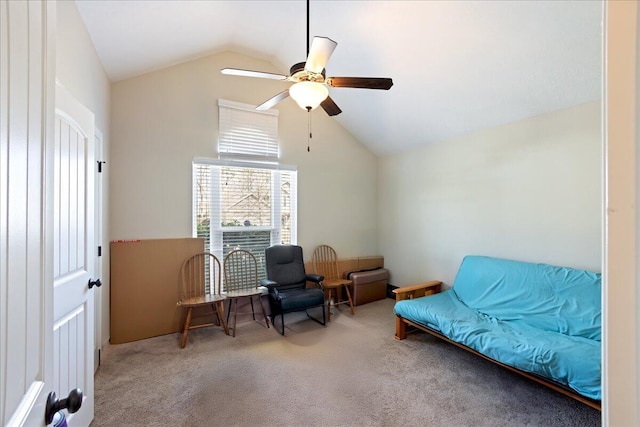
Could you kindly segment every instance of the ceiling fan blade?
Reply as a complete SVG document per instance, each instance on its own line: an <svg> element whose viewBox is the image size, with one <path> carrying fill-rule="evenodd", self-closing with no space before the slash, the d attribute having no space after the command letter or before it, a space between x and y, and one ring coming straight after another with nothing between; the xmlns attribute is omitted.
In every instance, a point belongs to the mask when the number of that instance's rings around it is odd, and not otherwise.
<svg viewBox="0 0 640 427"><path fill-rule="evenodd" d="M258 110L262 111L267 110L271 108L281 101L285 99L289 96L289 91L288 89L286 90L281 92L256 107L256 110Z"/></svg>
<svg viewBox="0 0 640 427"><path fill-rule="evenodd" d="M322 73L331 55L337 46L336 42L326 37L315 36L313 39L307 59L305 66L305 70L315 73Z"/></svg>
<svg viewBox="0 0 640 427"><path fill-rule="evenodd" d="M251 77L264 78L278 80L287 80L288 76L272 73L256 71L240 69L230 68L222 68L220 73L227 75L231 75L247 77Z"/></svg>
<svg viewBox="0 0 640 427"><path fill-rule="evenodd" d="M329 96L320 104L321 106L329 116L334 116L340 114L342 111L332 99Z"/></svg>
<svg viewBox="0 0 640 427"><path fill-rule="evenodd" d="M391 78L378 78L356 77L330 77L325 80L325 82L328 86L335 87L361 88L368 89L377 89L388 90L393 86L393 82Z"/></svg>

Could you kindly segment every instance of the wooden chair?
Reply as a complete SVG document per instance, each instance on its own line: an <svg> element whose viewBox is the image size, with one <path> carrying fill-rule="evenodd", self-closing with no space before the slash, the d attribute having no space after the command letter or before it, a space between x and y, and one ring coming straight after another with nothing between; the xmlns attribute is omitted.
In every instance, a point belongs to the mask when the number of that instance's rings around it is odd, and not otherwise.
<svg viewBox="0 0 640 427"><path fill-rule="evenodd" d="M226 297L221 294L221 263L212 253L199 253L186 259L181 266L181 299L177 304L185 310L185 317L182 332L181 348L185 348L189 330L209 326L220 325L228 336L230 332L224 319L224 301ZM193 318L215 315L213 322L194 325L190 324ZM199 308L208 308L213 312L198 313Z"/></svg>
<svg viewBox="0 0 640 427"><path fill-rule="evenodd" d="M312 262L314 273L325 277L322 284L327 299L328 309L328 321L331 321L331 305L336 306L343 304L349 304L352 316L355 314L350 288L353 284L351 280L342 279L339 274L336 251L328 245L319 245L314 251L312 255ZM342 300L342 290L346 291L347 299ZM333 305L331 302L333 296Z"/></svg>
<svg viewBox="0 0 640 427"><path fill-rule="evenodd" d="M267 328L269 328L269 324L261 297L262 292L258 287L258 270L256 258L250 251L239 249L231 252L225 257L224 262L225 290L226 296L230 301L229 311L227 314L227 321L232 311L233 313L233 335L235 338L239 300L248 298L251 305L251 312L254 321L256 320L253 300L254 296L258 299Z"/></svg>

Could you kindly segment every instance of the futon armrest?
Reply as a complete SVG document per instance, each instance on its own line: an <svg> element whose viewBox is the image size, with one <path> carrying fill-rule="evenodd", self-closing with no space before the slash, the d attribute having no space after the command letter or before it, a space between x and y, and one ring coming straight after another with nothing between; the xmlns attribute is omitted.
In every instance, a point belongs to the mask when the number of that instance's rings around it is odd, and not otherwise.
<svg viewBox="0 0 640 427"><path fill-rule="evenodd" d="M396 301L416 298L431 294L439 293L441 291L442 281L431 281L406 287L402 287L394 289L393 291L396 295Z"/></svg>
<svg viewBox="0 0 640 427"><path fill-rule="evenodd" d="M319 284L324 280L324 276L320 275L312 274L306 274L306 280L309 281Z"/></svg>

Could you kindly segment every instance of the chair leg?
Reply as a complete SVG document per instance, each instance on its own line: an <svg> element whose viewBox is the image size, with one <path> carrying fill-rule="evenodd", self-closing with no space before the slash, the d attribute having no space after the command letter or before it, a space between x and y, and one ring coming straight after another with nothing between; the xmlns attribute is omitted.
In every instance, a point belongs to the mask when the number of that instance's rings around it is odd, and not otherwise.
<svg viewBox="0 0 640 427"><path fill-rule="evenodd" d="M216 326L221 326L218 315L217 310L216 303L211 303L210 307L212 311L212 315L214 315L214 318L212 323Z"/></svg>
<svg viewBox="0 0 640 427"><path fill-rule="evenodd" d="M192 308L188 307L186 312L181 343L181 348L185 348L187 340L191 317Z"/></svg>
<svg viewBox="0 0 640 427"><path fill-rule="evenodd" d="M229 335L229 330L227 324L224 319L224 306L223 301L218 301L216 304L216 313L219 321L224 330L226 335Z"/></svg>
<svg viewBox="0 0 640 427"><path fill-rule="evenodd" d="M256 320L255 316L255 312L253 300L253 297L248 298L250 299L251 306L252 310L252 316L254 321Z"/></svg>
<svg viewBox="0 0 640 427"><path fill-rule="evenodd" d="M269 319L271 323L279 334L284 335L284 314L283 312L279 312L279 313L281 320L281 327L278 327L275 322L277 317L278 317L278 313L274 313L272 310L270 317L269 315Z"/></svg>
<svg viewBox="0 0 640 427"><path fill-rule="evenodd" d="M234 314L233 319L233 332L232 336L235 337L236 335L236 328L237 318L238 302L238 298L236 298L234 299L235 305L234 303L235 306L233 314Z"/></svg>
<svg viewBox="0 0 640 427"><path fill-rule="evenodd" d="M308 317L314 321L324 326L326 326L326 322L325 309L326 304L324 303L323 302L322 307L323 318L322 322L309 314L309 309L306 309L305 311Z"/></svg>
<svg viewBox="0 0 640 427"><path fill-rule="evenodd" d="M264 305L262 301L262 298L259 294L258 296L258 301L260 305L263 315L267 328L270 328L268 319L266 313L266 309L265 311ZM255 319L255 313L254 315L254 321Z"/></svg>
<svg viewBox="0 0 640 427"><path fill-rule="evenodd" d="M327 321L330 322L331 320L331 299L333 291L334 290L330 289L328 290L327 303L327 317L328 317Z"/></svg>
<svg viewBox="0 0 640 427"><path fill-rule="evenodd" d="M355 311L354 309L353 302L349 288L349 286L348 285L344 285L345 290L347 294L348 300L352 315L355 315Z"/></svg>
<svg viewBox="0 0 640 427"><path fill-rule="evenodd" d="M323 324L325 327L327 322L326 317L326 304L323 303L322 309L323 317Z"/></svg>

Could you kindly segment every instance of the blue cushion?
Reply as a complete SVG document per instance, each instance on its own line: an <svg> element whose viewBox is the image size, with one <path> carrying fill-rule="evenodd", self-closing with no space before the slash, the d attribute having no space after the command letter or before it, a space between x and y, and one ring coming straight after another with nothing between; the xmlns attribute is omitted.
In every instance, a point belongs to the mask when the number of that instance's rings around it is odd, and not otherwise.
<svg viewBox="0 0 640 427"><path fill-rule="evenodd" d="M587 397L597 400L601 400L600 347L599 341L544 330L510 321L502 321L469 308L460 301L451 289L441 293L425 297L396 302L394 310L396 314L435 329L451 340L461 343L493 359L510 366L551 379L567 386Z"/></svg>
<svg viewBox="0 0 640 427"><path fill-rule="evenodd" d="M601 275L583 270L480 256L466 256L463 261L454 282L453 289L457 297L469 307L500 320L508 320L549 331L601 341Z"/></svg>

